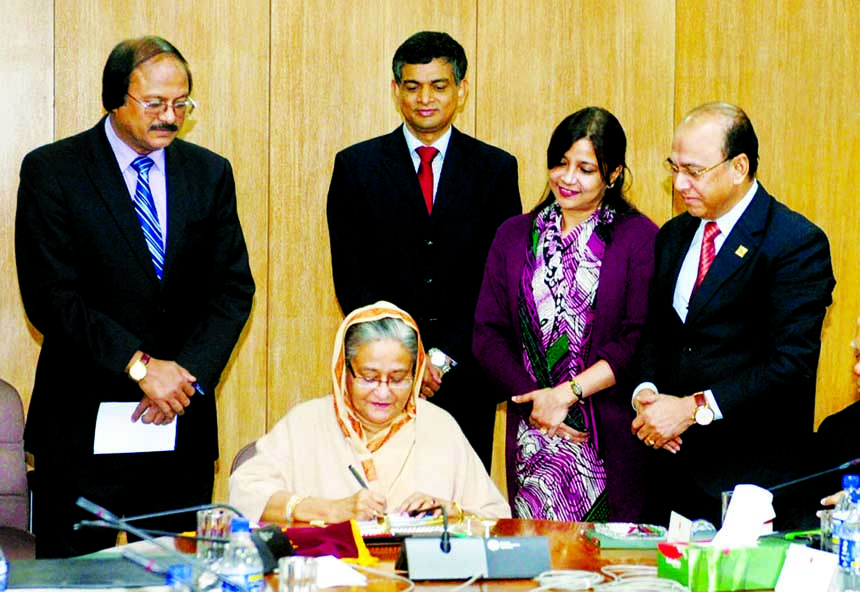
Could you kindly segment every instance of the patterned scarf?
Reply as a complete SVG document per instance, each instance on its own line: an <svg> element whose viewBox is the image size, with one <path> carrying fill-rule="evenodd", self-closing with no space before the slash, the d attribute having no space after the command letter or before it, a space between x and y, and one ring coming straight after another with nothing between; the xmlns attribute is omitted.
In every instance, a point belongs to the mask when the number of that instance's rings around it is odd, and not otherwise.
<svg viewBox="0 0 860 592"><path fill-rule="evenodd" d="M519 311L521 330L523 337L523 358L527 370L539 386L547 388L569 380L584 370L591 343L591 329L594 317L594 306L605 244L596 231L598 224L610 223L614 215L612 211L599 209L566 236L562 237L562 212L558 204L553 204L536 216L531 233L531 247L528 251L522 277L519 298ZM580 405L574 405L565 422L576 430L585 431L587 424Z"/></svg>
<svg viewBox="0 0 860 592"><path fill-rule="evenodd" d="M594 309L605 242L597 231L601 224L612 222L613 212L599 210L562 237L562 211L556 203L536 215L520 285L518 308L523 345L523 360L528 371L539 387L548 388L570 380L585 368L590 348ZM521 518L573 521L598 521L607 519L606 476L603 462L599 456L594 411L591 400L587 400L571 406L564 423L578 431L589 432L589 440L581 444L548 437L529 424L525 408L516 418L516 460L514 466L516 485L512 501L514 516Z"/></svg>

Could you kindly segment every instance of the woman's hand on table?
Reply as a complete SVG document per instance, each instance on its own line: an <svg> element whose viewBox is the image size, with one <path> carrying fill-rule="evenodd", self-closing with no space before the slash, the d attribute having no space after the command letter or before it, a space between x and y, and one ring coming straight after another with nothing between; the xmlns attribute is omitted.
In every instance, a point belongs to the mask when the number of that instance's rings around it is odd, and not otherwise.
<svg viewBox="0 0 860 592"><path fill-rule="evenodd" d="M412 514L423 513L427 511L428 515L435 516L441 515L441 511L438 506L444 505L449 516L453 516L457 511L453 502L419 492L415 492L405 499L396 511L405 514Z"/></svg>

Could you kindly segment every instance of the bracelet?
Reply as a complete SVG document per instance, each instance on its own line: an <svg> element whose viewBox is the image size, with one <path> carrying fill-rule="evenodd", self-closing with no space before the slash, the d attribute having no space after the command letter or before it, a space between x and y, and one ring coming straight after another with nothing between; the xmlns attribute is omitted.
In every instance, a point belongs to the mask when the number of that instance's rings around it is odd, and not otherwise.
<svg viewBox="0 0 860 592"><path fill-rule="evenodd" d="M285 507L285 519L288 524L292 523L294 519L294 512L297 507L306 497L294 494L293 493L288 500Z"/></svg>
<svg viewBox="0 0 860 592"><path fill-rule="evenodd" d="M459 520L463 520L465 513L463 508L457 502L452 500L452 504L453 508L456 512L456 519Z"/></svg>

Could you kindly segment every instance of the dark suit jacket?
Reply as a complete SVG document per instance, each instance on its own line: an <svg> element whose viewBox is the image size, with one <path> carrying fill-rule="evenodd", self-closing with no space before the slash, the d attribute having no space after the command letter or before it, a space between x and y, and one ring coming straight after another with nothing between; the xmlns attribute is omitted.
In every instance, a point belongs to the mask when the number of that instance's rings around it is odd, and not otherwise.
<svg viewBox="0 0 860 592"><path fill-rule="evenodd" d="M835 283L827 237L818 227L774 199L760 186L754 198L729 235L690 304L684 324L671 305L677 277L700 220L684 212L665 224L657 234L655 275L649 300L649 316L639 355L637 378L654 382L661 393L684 396L711 388L724 417L705 427L694 425L683 434L681 452L673 458L663 451L653 453L676 465L680 475L691 475L701 489L714 496L742 481L767 487L783 480L792 470L792 462L809 441L813 428L816 377L822 325Z"/></svg>
<svg viewBox="0 0 860 592"><path fill-rule="evenodd" d="M349 147L336 155L328 198L327 212L335 290L344 313L379 300L388 300L411 314L419 325L425 348L438 347L460 364L447 376L434 402L451 411L464 428L463 416L470 410L464 401L448 401L460 376L479 373L471 349L475 309L487 255L497 228L505 219L521 213L516 160L512 155L453 129L438 184L432 215L428 214L401 126L388 134ZM473 447L475 441L465 428ZM491 448L492 418L489 423Z"/></svg>
<svg viewBox="0 0 860 592"><path fill-rule="evenodd" d="M30 321L44 336L25 432L26 449L38 455L74 459L91 456L96 413L102 401L140 401L144 393L123 371L136 349L160 359L174 360L195 375L206 394L196 394L178 424L177 450L213 460L218 454L215 389L250 312L254 290L244 238L237 214L234 180L229 161L207 150L176 138L166 150L168 210L168 238L162 284L157 279L132 200L106 136L103 118L93 129L35 150L26 156L21 167L16 223L16 255L22 298Z"/></svg>
<svg viewBox="0 0 860 592"><path fill-rule="evenodd" d="M428 214L401 126L390 133L349 147L336 155L328 198L327 211L336 294L344 313L379 300L388 300L411 314L417 320L426 347L437 346L457 361L470 355L474 312L487 254L497 228L504 220L521 212L515 157L453 129L440 177L432 216Z"/></svg>

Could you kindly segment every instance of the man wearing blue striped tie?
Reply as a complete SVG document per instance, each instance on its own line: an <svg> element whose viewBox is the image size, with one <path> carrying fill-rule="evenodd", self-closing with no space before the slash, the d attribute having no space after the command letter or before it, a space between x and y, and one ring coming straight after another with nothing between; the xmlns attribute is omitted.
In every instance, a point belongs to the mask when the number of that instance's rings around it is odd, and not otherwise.
<svg viewBox="0 0 860 592"><path fill-rule="evenodd" d="M102 102L107 114L93 129L34 150L25 157L21 168L16 219L16 251L20 288L27 316L44 337L25 432L25 448L34 455L38 481L34 489L34 523L38 557L73 556L113 545L115 534L104 530L73 530L73 524L88 517L74 505L81 495L123 517L210 502L218 451L215 390L250 313L255 288L236 205L235 186L230 162L217 154L176 137L194 107L191 70L180 52L163 38L147 37L120 42L111 53L103 71ZM126 403L129 421L175 429L175 444L153 451L104 453L95 436L108 403ZM195 516L187 514L139 525L172 531L195 529Z"/></svg>

